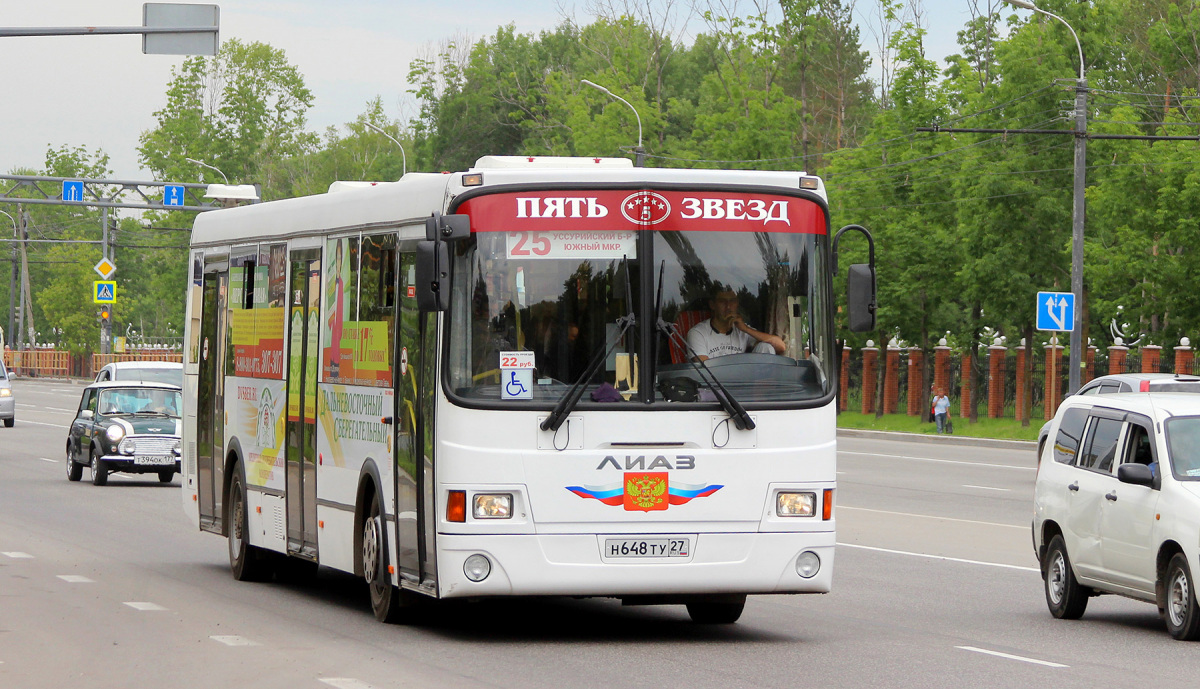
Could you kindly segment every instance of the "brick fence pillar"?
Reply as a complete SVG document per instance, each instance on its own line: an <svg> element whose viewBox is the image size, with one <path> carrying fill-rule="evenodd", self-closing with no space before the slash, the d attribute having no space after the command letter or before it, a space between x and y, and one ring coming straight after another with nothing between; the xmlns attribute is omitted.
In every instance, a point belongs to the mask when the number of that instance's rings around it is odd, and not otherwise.
<svg viewBox="0 0 1200 689"><path fill-rule="evenodd" d="M839 386L838 411L842 412L847 410L848 403L849 381L849 367L851 350L849 346L844 346L841 355L841 362L839 376Z"/></svg>
<svg viewBox="0 0 1200 689"><path fill-rule="evenodd" d="M897 412L898 402L898 382L900 349L894 340L887 345L885 357L884 390L884 414L891 414Z"/></svg>
<svg viewBox="0 0 1200 689"><path fill-rule="evenodd" d="M1108 347L1109 361L1108 374L1113 374L1124 373L1125 365L1128 349L1127 347L1119 344Z"/></svg>
<svg viewBox="0 0 1200 689"><path fill-rule="evenodd" d="M934 348L935 352L933 383L935 390L941 390L949 392L950 378L950 347L944 344L945 340L943 337L938 346Z"/></svg>
<svg viewBox="0 0 1200 689"><path fill-rule="evenodd" d="M1015 410L1015 418L1019 423L1026 419L1025 409L1026 357L1026 346L1023 344L1016 348L1016 371Z"/></svg>
<svg viewBox="0 0 1200 689"><path fill-rule="evenodd" d="M1175 347L1175 373L1178 375L1191 375L1193 370L1194 353L1190 346L1190 340L1186 337L1181 338L1180 345Z"/></svg>
<svg viewBox="0 0 1200 689"><path fill-rule="evenodd" d="M972 391L971 386L970 360L968 355L964 353L960 357L960 364L962 368L961 383L960 406L960 418L969 418L970 414L971 400Z"/></svg>
<svg viewBox="0 0 1200 689"><path fill-rule="evenodd" d="M1051 344L1045 345L1046 367L1045 365L1044 419L1049 420L1053 417L1061 401L1061 372L1064 346L1057 344L1057 338L1052 338Z"/></svg>
<svg viewBox="0 0 1200 689"><path fill-rule="evenodd" d="M1005 360L1007 353L1007 348L998 344L999 340L997 337L997 343L989 347L988 409L988 418L1000 418L1003 412L1005 392Z"/></svg>
<svg viewBox="0 0 1200 689"><path fill-rule="evenodd" d="M873 346L871 341L867 341L869 346L862 348L863 362L863 373L861 410L863 414L875 414L875 393L878 377L878 361L879 349Z"/></svg>
<svg viewBox="0 0 1200 689"><path fill-rule="evenodd" d="M1144 345L1141 350L1141 372L1146 373L1155 373L1159 372L1159 364L1161 356L1161 347L1156 345Z"/></svg>
<svg viewBox="0 0 1200 689"><path fill-rule="evenodd" d="M1087 383L1095 378L1095 360L1097 352L1097 348L1093 345L1088 345L1085 360L1085 365L1081 375L1081 386Z"/></svg>
<svg viewBox="0 0 1200 689"><path fill-rule="evenodd" d="M924 352L918 347L909 348L908 373L907 408L907 416L921 416L921 396L924 377Z"/></svg>

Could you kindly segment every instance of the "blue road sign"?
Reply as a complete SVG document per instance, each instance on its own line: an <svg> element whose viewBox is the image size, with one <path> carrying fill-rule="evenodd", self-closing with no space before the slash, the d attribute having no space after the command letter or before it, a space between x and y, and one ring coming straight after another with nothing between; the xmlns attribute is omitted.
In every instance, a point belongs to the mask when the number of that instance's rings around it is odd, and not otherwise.
<svg viewBox="0 0 1200 689"><path fill-rule="evenodd" d="M1051 331L1064 331L1068 332L1074 330L1074 315L1075 299L1073 293L1051 292L1038 292L1036 309L1037 317L1037 329Z"/></svg>
<svg viewBox="0 0 1200 689"><path fill-rule="evenodd" d="M163 206L176 206L180 207L184 206L184 186L180 185L164 185L164 189Z"/></svg>
<svg viewBox="0 0 1200 689"><path fill-rule="evenodd" d="M116 281L94 281L94 303L115 303Z"/></svg>
<svg viewBox="0 0 1200 689"><path fill-rule="evenodd" d="M77 180L64 180L62 184L62 201L82 202L84 199L84 185L83 181Z"/></svg>

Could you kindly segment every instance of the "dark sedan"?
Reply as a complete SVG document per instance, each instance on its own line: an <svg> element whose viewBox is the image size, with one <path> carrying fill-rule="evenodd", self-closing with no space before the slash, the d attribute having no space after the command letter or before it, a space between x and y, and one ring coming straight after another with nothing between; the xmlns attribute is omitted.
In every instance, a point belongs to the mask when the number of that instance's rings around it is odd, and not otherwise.
<svg viewBox="0 0 1200 689"><path fill-rule="evenodd" d="M109 381L90 385L84 389L76 417L72 423L66 445L68 480L80 481L84 465L90 466L92 482L96 486L105 485L111 472L154 473L163 484L169 482L180 469L181 439L181 393L178 387L161 383Z"/></svg>

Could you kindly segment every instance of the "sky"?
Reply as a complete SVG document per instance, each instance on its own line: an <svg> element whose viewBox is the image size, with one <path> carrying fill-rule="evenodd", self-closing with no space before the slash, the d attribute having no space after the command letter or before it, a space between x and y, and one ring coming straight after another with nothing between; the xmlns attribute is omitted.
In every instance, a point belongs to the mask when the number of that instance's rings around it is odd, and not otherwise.
<svg viewBox="0 0 1200 689"><path fill-rule="evenodd" d="M466 36L472 42L495 33L497 27L513 23L518 33L536 33L556 26L568 15L584 26L593 18L583 0L220 0L220 37L263 42L283 51L304 77L315 98L308 115L308 130L318 132L353 121L376 96L381 98L389 118L407 119L416 113L407 82L408 64L445 39ZM115 180L155 181L137 161L138 136L155 125L153 113L163 107L172 68L182 64L183 56L142 55L140 35L94 36L0 37L0 63L5 66L0 109L0 174L11 174L16 168L43 168L47 147L80 146L108 153ZM141 26L142 0L0 0L0 27ZM967 0L924 0L928 22L927 53L938 61L956 51L956 33L970 17ZM876 44L867 28L873 0L857 0L864 47L873 52ZM702 31L699 21L687 28Z"/></svg>

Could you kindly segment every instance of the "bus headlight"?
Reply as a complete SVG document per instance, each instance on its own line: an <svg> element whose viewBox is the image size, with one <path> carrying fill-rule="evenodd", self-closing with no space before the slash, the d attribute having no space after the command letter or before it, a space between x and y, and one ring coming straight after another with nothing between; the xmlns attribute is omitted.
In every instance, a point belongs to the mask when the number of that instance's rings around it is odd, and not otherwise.
<svg viewBox="0 0 1200 689"><path fill-rule="evenodd" d="M815 515L816 494L812 492L779 492L777 496L777 516L786 517L811 517Z"/></svg>
<svg viewBox="0 0 1200 689"><path fill-rule="evenodd" d="M136 442L131 438L127 437L120 441L118 448L119 452L126 455L133 455L136 451Z"/></svg>
<svg viewBox="0 0 1200 689"><path fill-rule="evenodd" d="M180 456L182 447L181 441L177 440L172 447L172 451L176 456Z"/></svg>
<svg viewBox="0 0 1200 689"><path fill-rule="evenodd" d="M491 564L488 558L481 554L473 554L466 559L464 563L464 574L471 582L480 582L489 576L491 568Z"/></svg>
<svg viewBox="0 0 1200 689"><path fill-rule="evenodd" d="M473 501L473 515L475 519L508 519L512 517L512 494L475 494Z"/></svg>
<svg viewBox="0 0 1200 689"><path fill-rule="evenodd" d="M108 439L114 443L118 443L125 435L124 429L120 425L114 424L108 427L105 434Z"/></svg>
<svg viewBox="0 0 1200 689"><path fill-rule="evenodd" d="M796 564L796 571L799 576L806 579L811 578L816 575L820 568L820 560L818 555L811 551L804 551L797 557Z"/></svg>

